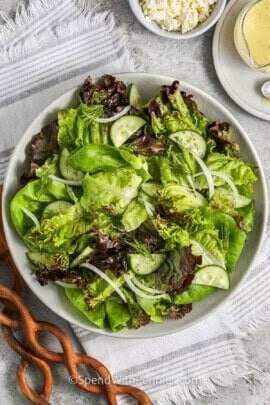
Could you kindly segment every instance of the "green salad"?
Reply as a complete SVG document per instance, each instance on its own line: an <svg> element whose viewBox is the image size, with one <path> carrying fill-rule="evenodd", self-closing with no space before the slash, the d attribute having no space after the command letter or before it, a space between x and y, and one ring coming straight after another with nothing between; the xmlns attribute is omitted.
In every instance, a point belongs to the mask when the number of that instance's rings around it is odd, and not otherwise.
<svg viewBox="0 0 270 405"><path fill-rule="evenodd" d="M26 149L26 169L21 178L22 187L13 198L10 204L11 219L15 228L27 247L27 256L39 283L45 286L52 282L63 288L70 302L95 326L117 332L126 327L137 328L151 322L161 322L168 316L179 319L192 310L192 303L204 299L217 290L230 288L230 276L245 245L247 234L252 230L254 214L253 199L257 168L239 158L239 145L233 141L229 123L210 122L199 109L192 96L180 91L179 81L161 87L159 93L148 101L142 100L139 89L133 84L127 85L108 74L97 81L87 78L79 90L77 106L59 112L57 119L32 138Z"/></svg>

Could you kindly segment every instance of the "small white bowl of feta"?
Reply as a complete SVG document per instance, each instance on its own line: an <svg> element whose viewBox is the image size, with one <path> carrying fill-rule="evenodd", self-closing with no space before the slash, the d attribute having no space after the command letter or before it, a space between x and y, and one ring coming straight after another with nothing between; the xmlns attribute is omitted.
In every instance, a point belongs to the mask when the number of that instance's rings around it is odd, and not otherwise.
<svg viewBox="0 0 270 405"><path fill-rule="evenodd" d="M137 19L149 30L156 34L167 38L179 40L193 38L203 33L212 27L219 19L226 5L226 0L129 0L130 7Z"/></svg>

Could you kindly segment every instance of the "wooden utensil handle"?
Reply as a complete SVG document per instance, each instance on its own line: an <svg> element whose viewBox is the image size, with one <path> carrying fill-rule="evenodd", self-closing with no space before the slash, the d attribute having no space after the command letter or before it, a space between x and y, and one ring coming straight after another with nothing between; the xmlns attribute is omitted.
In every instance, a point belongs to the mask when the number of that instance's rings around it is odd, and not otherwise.
<svg viewBox="0 0 270 405"><path fill-rule="evenodd" d="M9 252L4 235L1 214L0 233L0 257L4 260L14 276L14 286L12 290L0 284L0 301L5 304L5 308L0 317L0 323L2 327L3 334L9 346L21 356L22 360L17 372L19 386L27 399L34 404L43 405L47 405L51 395L53 386L53 379L50 367L46 362L60 363L64 364L67 368L72 379L78 387L89 393L104 394L107 398L109 405L117 405L117 395L123 394L127 394L137 400L140 405L151 405L152 403L149 397L140 389L128 385L115 384L109 371L101 362L94 358L74 351L71 341L67 335L58 327L50 323L35 320L31 315L27 307L20 296L23 286L23 281ZM27 381L27 371L30 364L33 364L41 370L44 382L41 394L36 393L30 386ZM38 340L38 333L42 331L49 332L57 338L63 350L62 352L52 352L43 347ZM99 375L98 381L103 381L103 383L95 384L90 383L88 379L84 379L79 373L78 368L78 364L84 364L88 366ZM27 346L23 345L13 334L13 328L20 328L23 332ZM15 313L19 316L19 320L14 320L11 316ZM0 199L2 196L2 188L0 185Z"/></svg>

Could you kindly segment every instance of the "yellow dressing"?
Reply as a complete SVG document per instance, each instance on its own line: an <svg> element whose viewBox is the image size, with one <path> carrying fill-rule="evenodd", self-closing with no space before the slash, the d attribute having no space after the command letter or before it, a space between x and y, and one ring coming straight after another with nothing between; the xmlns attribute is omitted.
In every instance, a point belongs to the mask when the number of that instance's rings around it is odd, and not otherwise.
<svg viewBox="0 0 270 405"><path fill-rule="evenodd" d="M261 101L262 105L270 108L270 99L266 98L267 97L262 97Z"/></svg>
<svg viewBox="0 0 270 405"><path fill-rule="evenodd" d="M254 61L255 65L260 66L270 64L270 0L260 0L248 11L243 21L242 27L247 47L248 47L250 54Z"/></svg>

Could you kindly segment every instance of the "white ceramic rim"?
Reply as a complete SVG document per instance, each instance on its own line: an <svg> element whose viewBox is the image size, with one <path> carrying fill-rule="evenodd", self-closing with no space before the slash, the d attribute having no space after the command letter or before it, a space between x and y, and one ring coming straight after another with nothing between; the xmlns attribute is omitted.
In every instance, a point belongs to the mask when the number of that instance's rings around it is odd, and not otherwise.
<svg viewBox="0 0 270 405"><path fill-rule="evenodd" d="M226 0L218 0L218 1L215 7L220 7L216 13L212 19L210 15L206 21L200 24L192 30L183 34L179 32L172 32L164 30L154 23L147 21L144 14L141 9L138 13L137 6L140 7L139 0L129 0L129 4L132 11L135 16L142 25L147 29L157 35L164 37L168 39L177 40L185 40L197 37L207 31L218 21L221 16L226 5Z"/></svg>
<svg viewBox="0 0 270 405"><path fill-rule="evenodd" d="M255 109L248 104L242 99L234 91L227 80L223 72L221 64L219 58L219 52L220 32L224 22L228 14L237 1L238 0L231 0L225 9L223 14L216 26L213 38L212 49L213 61L216 72L220 82L224 89L232 100L244 110L252 115L267 121L270 121L270 112L269 114L261 112ZM245 64L244 60L242 64Z"/></svg>
<svg viewBox="0 0 270 405"><path fill-rule="evenodd" d="M266 181L261 163L257 153L253 145L244 129L227 109L220 103L200 89L181 80L182 85L189 88L190 91L194 91L207 100L214 103L228 116L230 121L237 129L251 150L258 163L258 173L261 178L263 194L263 216L262 229L259 238L257 250L252 259L247 267L246 271L239 282L229 290L228 294L212 309L207 312L198 319L190 321L189 325L182 325L181 330L166 331L159 333L148 333L148 336L144 336L140 329L136 331L136 336L120 336L107 330L94 327L90 324L86 326L81 324L71 316L67 314L61 315L58 313L56 308L38 295L32 285L24 279L24 273L20 268L20 264L16 258L12 242L7 236L8 234L9 224L4 203L6 199L6 186L8 182L9 173L13 160L17 154L23 143L25 136L24 134L15 148L10 158L5 177L3 187L2 209L3 215L3 226L6 239L9 250L20 273L28 286L41 302L47 307L63 319L73 324L101 335L124 339L145 339L173 334L189 328L197 324L207 318L214 313L228 301L236 291L238 291L243 284L251 270L251 268L261 248L267 225L268 213L268 197ZM137 75L148 76L150 80L156 78L165 82L168 81L172 82L177 79L167 76L140 72L138 73L123 72L115 74L116 77L120 75L130 76L130 82L132 82L132 75ZM43 110L36 118L43 115ZM32 125L31 123L25 132L25 134ZM58 97L56 100L68 92L68 91Z"/></svg>

